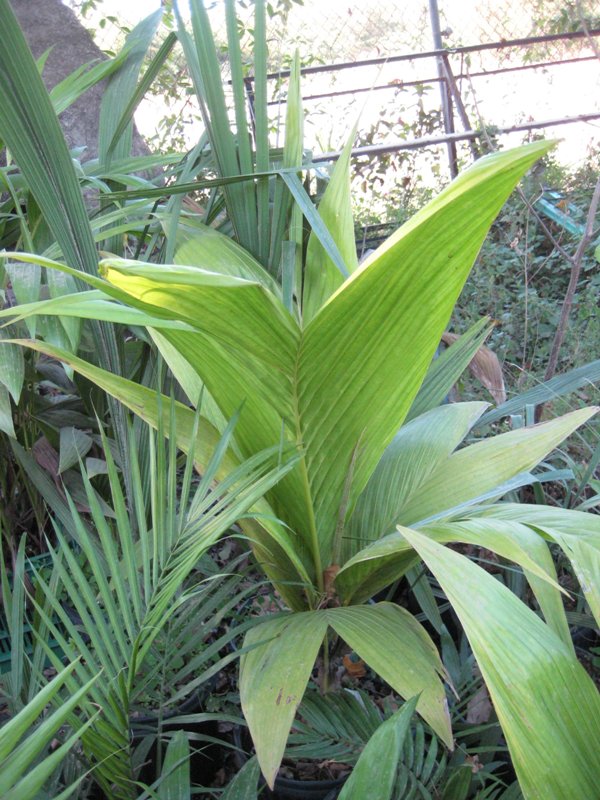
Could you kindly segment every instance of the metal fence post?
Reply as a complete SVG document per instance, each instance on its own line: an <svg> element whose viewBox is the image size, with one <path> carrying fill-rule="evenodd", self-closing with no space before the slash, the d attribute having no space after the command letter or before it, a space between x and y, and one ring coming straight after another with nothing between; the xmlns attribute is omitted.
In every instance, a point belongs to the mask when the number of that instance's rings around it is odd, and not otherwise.
<svg viewBox="0 0 600 800"><path fill-rule="evenodd" d="M441 105L445 132L447 134L451 134L455 132L454 125L453 108L451 92L447 82L443 54L436 57L438 73L440 80ZM441 33L439 14L439 10L437 0L429 0L429 7L434 46L435 50L443 50L443 43ZM453 141L448 141L447 145L449 165L451 177L454 178L458 173L456 145Z"/></svg>

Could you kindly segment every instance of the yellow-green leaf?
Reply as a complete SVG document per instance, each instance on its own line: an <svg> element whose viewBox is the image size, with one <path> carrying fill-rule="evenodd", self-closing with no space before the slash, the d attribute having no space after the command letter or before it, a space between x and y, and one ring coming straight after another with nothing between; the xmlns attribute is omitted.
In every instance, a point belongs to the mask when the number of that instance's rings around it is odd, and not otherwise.
<svg viewBox="0 0 600 800"><path fill-rule="evenodd" d="M505 736L520 785L526 800L588 800L596 795L600 779L600 695L592 680L570 650L543 621L495 578L463 556L414 531L405 530L404 534L434 574L459 618L476 657Z"/></svg>

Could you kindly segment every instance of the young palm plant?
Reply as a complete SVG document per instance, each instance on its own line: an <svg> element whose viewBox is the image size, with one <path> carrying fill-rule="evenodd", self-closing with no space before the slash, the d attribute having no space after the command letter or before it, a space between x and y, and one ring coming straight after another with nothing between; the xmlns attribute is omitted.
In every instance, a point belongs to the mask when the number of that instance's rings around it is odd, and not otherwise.
<svg viewBox="0 0 600 800"><path fill-rule="evenodd" d="M224 416L244 402L235 433L235 452L247 456L280 439L300 449L299 464L266 494L270 508L250 532L257 559L293 611L247 633L246 645L258 645L242 658L240 685L242 703L264 775L273 784L294 714L324 641L339 636L405 698L420 692L417 709L449 747L452 739L442 683L443 669L431 640L411 615L390 603L360 604L425 558L462 620L499 715L525 796L534 797L542 777L557 799L567 784L572 797L587 797L599 774L595 742L599 741L598 693L573 653L548 546L539 528L548 509L517 506L510 520L502 504L477 513L476 506L532 479L528 471L595 410L584 410L457 449L485 408L483 403L463 403L433 408L402 425L410 411L454 303L489 224L521 174L549 145L537 143L480 160L390 239L304 322L301 303L290 313L257 262L229 241L222 247L237 253L237 274L218 274L220 235L196 236L194 254L204 253L202 265L155 265L109 259L100 265L106 280L86 278L96 289L73 299L20 310L105 316L152 327L175 374L200 379ZM545 617L546 623L480 568L441 544L449 541L476 542L523 566ZM159 418L145 391L41 342L28 342L33 348L58 356L157 425ZM574 559L572 524L565 521L551 535ZM599 589L588 579L581 585L592 601ZM581 515L594 542L594 518ZM183 420L193 413L182 406L176 409ZM555 700L551 711L544 701L550 692Z"/></svg>
<svg viewBox="0 0 600 800"><path fill-rule="evenodd" d="M134 509L127 509L118 473L109 448L105 448L114 519L106 516L88 479L84 477L91 517L89 524L68 497L82 559L73 551L59 524L55 525L57 545L50 548L56 580L50 583L39 573L34 576L46 602L37 608L51 635L66 658L83 657L64 680L68 689L100 673L100 678L88 689L89 700L103 712L82 735L83 750L94 769L94 776L108 797L123 798L138 796L134 783L137 771L131 740L132 727L140 738L147 734L134 712L146 709L156 715L155 736L161 736L161 718L168 715L169 702L180 703L234 657L221 654L230 639L245 629L208 638L230 605L243 601L246 594L238 589L239 577L214 576L208 579L196 570L202 556L264 492L290 469L291 463L276 466L282 452L278 448L259 454L241 465L215 487L212 483L232 435L231 425L200 480L194 479L193 456L187 457L182 476L174 436L166 449L160 427L158 437L150 434L151 466L147 489L140 473L137 455L138 440L130 436L130 460L135 501ZM50 657L58 669L62 659L49 651ZM211 716L195 714L196 723Z"/></svg>
<svg viewBox="0 0 600 800"><path fill-rule="evenodd" d="M443 683L444 669L431 639L410 613L390 603L363 603L424 559L452 602L468 636L500 719L524 796L585 799L594 795L600 777L600 698L571 645L548 542L556 542L572 560L593 613L600 611L597 575L599 530L593 515L493 502L511 489L533 480L530 471L561 441L593 414L593 408L461 447L485 405L472 403L436 407L430 399L447 385L447 376L430 364L452 310L490 224L522 175L550 146L542 141L480 159L358 267L355 257L347 174L349 147L343 153L317 211L300 184L298 152L290 138L288 164L268 171L264 135L249 157L256 170L250 182L242 169L214 183L240 188L238 210L244 208L243 192L256 194L256 211L245 232L257 242L246 242L243 227L233 225L239 243L194 223L181 224L175 212L166 221L174 263L165 265L109 258L100 263L100 278L64 249L67 265L37 256L11 254L11 259L48 266L87 283L93 290L18 309L23 316L45 313L145 326L192 402L205 385L207 418L198 422L202 446L194 432L194 412L183 405L157 407L155 393L46 342L29 340L27 346L62 360L158 428L170 415L177 420L175 440L203 466L208 463L205 444L216 441L224 420L241 408L231 446L213 475L218 480L240 461L278 443L298 448L298 462L253 510L260 516L242 522L258 561L291 611L247 632L240 679L241 701L265 779L273 786L293 718L321 649L326 662L332 637L340 637L404 698L418 696L417 710L450 748L452 739ZM546 621L478 566L442 545L455 541L480 544L522 565ZM304 215L313 229L303 259L302 240L291 227L283 239L268 226L269 214L284 184L296 201L290 216ZM194 2L196 45L205 32L200 2ZM239 116L238 147L246 147L247 130ZM235 142L225 130L221 141L235 153ZM203 92L211 87L200 72L195 81Z"/></svg>

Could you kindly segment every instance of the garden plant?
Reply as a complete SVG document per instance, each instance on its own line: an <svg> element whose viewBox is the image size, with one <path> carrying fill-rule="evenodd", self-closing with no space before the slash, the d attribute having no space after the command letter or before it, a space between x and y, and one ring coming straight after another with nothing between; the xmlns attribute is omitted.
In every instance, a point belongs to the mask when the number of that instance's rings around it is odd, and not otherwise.
<svg viewBox="0 0 600 800"><path fill-rule="evenodd" d="M229 118L206 10L200 0L192 0L192 35L178 15L178 33L205 116L206 135L167 187L117 191L108 181L92 228L52 105L15 25L7 27L5 55L0 54L0 136L13 155L54 241L21 237L29 247L5 253L8 265L24 265L58 289L42 300L38 291L1 314L15 327L27 325L30 335L1 343L4 364L21 364L21 346L59 361L108 395L107 416L118 459L113 459L102 433L115 522L106 521L91 483L83 477L93 533L71 500L66 504L88 566L80 568L57 524L54 566L65 591L98 635L90 650L81 634L63 643L67 656L86 655L65 683L75 695L82 685L101 712L80 735L107 796L137 797L127 746L130 705L138 669L156 637L189 589L187 582L200 556L236 523L279 601L279 612L248 625L240 661L240 700L262 775L273 788L297 709L318 664L317 684L324 694L333 687L331 660L341 639L407 702L373 736L340 796L357 798L373 772L372 752L387 741L393 776L414 708L450 751L455 746L447 699L451 681L431 634L406 608L378 598L379 593L423 563L435 577L470 642L503 732L524 798L593 798L600 780L600 695L573 647L552 554L559 549L569 561L591 613L600 626L600 524L598 516L551 506L506 502L507 493L536 481L535 468L556 446L594 415L596 408L578 410L549 421L474 439L473 428L486 419L487 403L442 403L484 337L483 322L435 361L436 350L488 229L519 180L553 145L540 141L480 158L359 265L356 257L348 175L351 141L345 146L317 205L301 181L312 165L303 151L299 64L295 61L290 78L283 149L271 149L267 122L265 4L257 1L254 31L255 127L245 115L243 71L233 2L226 2L235 123ZM526 602L450 542L482 547L521 567L532 592ZM159 375L158 392L147 375L139 382L126 377L125 331L136 332ZM144 462L152 476L147 497L124 406L160 433ZM144 86L134 76L109 136L114 150ZM161 358L178 384L179 401L161 392ZM62 336L36 337L36 319L58 321ZM158 17L133 32L130 44L151 40ZM77 351L87 327L96 338L96 358ZM123 232L140 237L135 258L123 258ZM185 741L174 737L168 764L185 759ZM180 493L176 490L178 449L188 454ZM181 200L190 191L210 192L192 211ZM187 518L193 464L202 476ZM62 606L43 582L46 599L58 616ZM382 782L381 797L391 797L393 778ZM168 197L149 217L150 201ZM253 761L243 775L257 782ZM115 646L109 637L125 619ZM0 0L0 11L10 17L7 0Z"/></svg>

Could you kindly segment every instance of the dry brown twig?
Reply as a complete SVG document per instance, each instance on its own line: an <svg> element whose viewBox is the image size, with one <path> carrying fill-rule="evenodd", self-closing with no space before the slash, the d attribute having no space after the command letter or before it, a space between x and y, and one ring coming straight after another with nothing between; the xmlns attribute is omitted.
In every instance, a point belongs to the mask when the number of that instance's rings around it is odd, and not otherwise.
<svg viewBox="0 0 600 800"><path fill-rule="evenodd" d="M544 378L547 382L555 374L559 353L563 342L581 271L584 256L587 249L594 236L594 224L600 201L600 177L596 184L588 212L584 232L580 240L575 253L572 257L566 256L571 266L571 271L569 283L562 305L560 317L551 348L549 359Z"/></svg>

